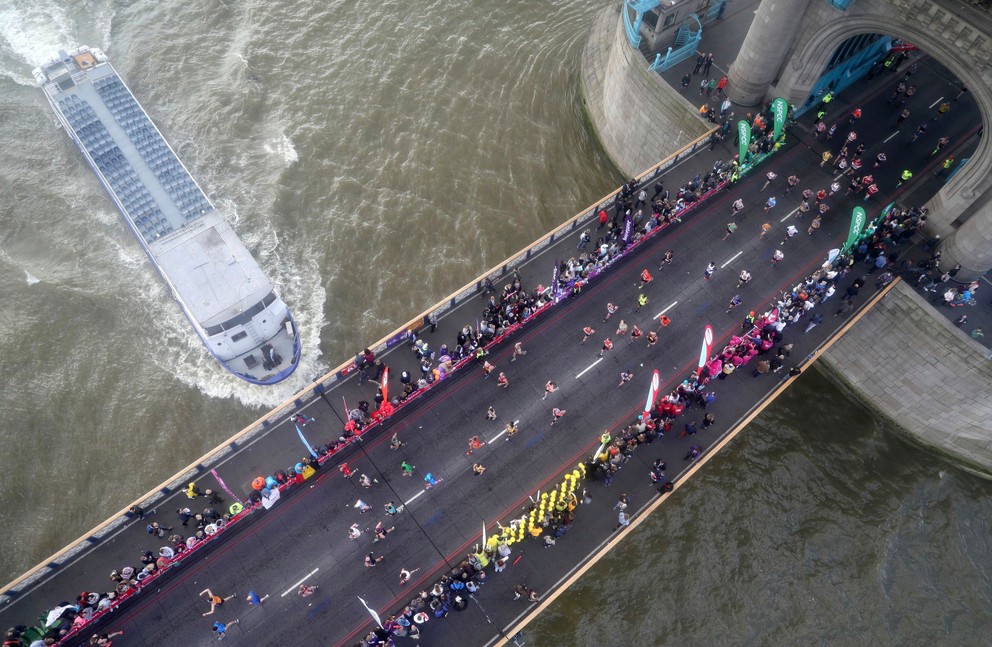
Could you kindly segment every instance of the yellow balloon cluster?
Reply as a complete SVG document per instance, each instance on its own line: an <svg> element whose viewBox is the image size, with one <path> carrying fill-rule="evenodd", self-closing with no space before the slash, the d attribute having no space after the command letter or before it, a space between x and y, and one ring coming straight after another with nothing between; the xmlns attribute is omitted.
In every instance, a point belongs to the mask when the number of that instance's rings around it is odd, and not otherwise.
<svg viewBox="0 0 992 647"><path fill-rule="evenodd" d="M500 526L501 530L500 534L491 536L487 540L487 547L491 550L495 549L502 541L510 545L524 540L527 534L537 537L541 535L544 529L542 523L552 511L562 512L569 508L569 502L575 500L575 491L580 480L586 478L586 465L582 462L570 472L565 474L561 483L551 490L541 493L533 509L516 523L508 527Z"/></svg>

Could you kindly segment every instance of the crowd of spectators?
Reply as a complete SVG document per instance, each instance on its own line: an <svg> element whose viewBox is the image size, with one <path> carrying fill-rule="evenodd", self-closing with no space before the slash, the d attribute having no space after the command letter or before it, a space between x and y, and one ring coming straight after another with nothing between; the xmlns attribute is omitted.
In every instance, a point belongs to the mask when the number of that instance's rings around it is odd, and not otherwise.
<svg viewBox="0 0 992 647"><path fill-rule="evenodd" d="M894 208L879 221L870 225L852 253L838 255L779 296L768 312L757 316L752 310L743 320L741 333L732 336L719 352L714 353L699 370L683 379L673 391L657 400L649 415L639 415L614 438L608 433L603 435L601 448L587 463L589 477L609 486L618 472L639 446L650 444L664 437L681 421L680 437L691 436L713 425L715 418L705 410L716 398L714 386L753 362L750 375L755 378L783 371L795 343L783 339L787 329L805 333L823 322L825 303L840 292L839 307L832 316L845 315L853 310L853 301L876 270L883 270L875 279L876 290L885 287L899 270L919 272L919 282L933 281L939 273L940 252L935 252L917 268L906 262L900 264L898 247L921 229L926 219L926 208ZM664 492L674 488L666 476L667 464L659 458L653 463L649 478ZM703 453L700 446L692 445L684 458L688 462L696 459ZM859 270L865 271L842 287L842 282ZM801 369L795 366L786 375L798 375ZM702 419L698 424L693 413L698 410Z"/></svg>
<svg viewBox="0 0 992 647"><path fill-rule="evenodd" d="M151 537L148 543L161 545L142 550L132 562L126 562L110 572L107 585L100 590L83 591L76 596L74 601L64 600L42 613L37 625L12 627L7 632L4 647L41 647L45 645L55 645L68 636L77 636L82 629L99 615L111 609L120 601L138 592L172 564L222 530L244 507L236 502L226 512L221 512L215 507L224 503L224 499L210 489L200 490L195 483L190 483L186 491L188 498L202 500L206 505L201 512L193 512L189 506L176 509L179 530L166 522L150 521L145 525L146 534ZM137 520L144 521L156 514L156 510L147 511L135 504L129 511ZM87 645L110 645L111 635L96 633L89 638Z"/></svg>

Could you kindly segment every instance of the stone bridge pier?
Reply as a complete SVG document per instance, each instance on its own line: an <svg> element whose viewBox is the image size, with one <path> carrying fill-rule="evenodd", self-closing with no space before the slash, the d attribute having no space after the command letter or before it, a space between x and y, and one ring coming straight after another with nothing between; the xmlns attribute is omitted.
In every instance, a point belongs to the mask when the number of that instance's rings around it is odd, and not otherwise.
<svg viewBox="0 0 992 647"><path fill-rule="evenodd" d="M738 56L730 68L728 94L735 101L744 105L758 105L779 95L795 105L803 105L836 49L850 37L867 33L886 34L914 44L938 60L961 80L977 103L985 125L992 117L992 18L988 10L950 0L763 0ZM948 264L961 263L959 278L973 278L992 269L992 140L983 136L969 162L929 201L929 231L942 237L943 257Z"/></svg>

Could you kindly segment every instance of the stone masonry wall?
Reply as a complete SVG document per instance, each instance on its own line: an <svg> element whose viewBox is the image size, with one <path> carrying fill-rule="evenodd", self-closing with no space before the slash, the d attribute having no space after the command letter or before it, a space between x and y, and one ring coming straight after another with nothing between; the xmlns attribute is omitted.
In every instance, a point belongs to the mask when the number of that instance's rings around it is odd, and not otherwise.
<svg viewBox="0 0 992 647"><path fill-rule="evenodd" d="M871 407L891 419L906 432L910 440L948 456L969 472L992 479L992 361L986 359L986 349L968 336L905 284L899 284L822 356L828 370L846 384Z"/></svg>
<svg viewBox="0 0 992 647"><path fill-rule="evenodd" d="M707 123L700 118L695 107L678 92L648 68L648 63L642 54L627 42L620 14L620 3L613 3L596 17L583 52L581 77L583 102L590 120L606 152L625 175L635 176L709 131Z"/></svg>

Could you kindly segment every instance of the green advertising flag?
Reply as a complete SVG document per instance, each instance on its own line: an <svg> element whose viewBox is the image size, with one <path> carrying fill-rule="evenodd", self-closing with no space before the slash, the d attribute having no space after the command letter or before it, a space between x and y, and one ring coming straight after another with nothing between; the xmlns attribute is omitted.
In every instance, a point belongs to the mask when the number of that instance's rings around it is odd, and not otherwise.
<svg viewBox="0 0 992 647"><path fill-rule="evenodd" d="M866 221L866 211L859 206L854 208L848 237L844 247L845 251L849 250L857 241Z"/></svg>
<svg viewBox="0 0 992 647"><path fill-rule="evenodd" d="M788 104L784 98L777 98L771 103L771 108L774 120L774 140L778 141L783 131L784 126L788 113Z"/></svg>
<svg viewBox="0 0 992 647"><path fill-rule="evenodd" d="M738 129L739 151L739 164L743 166L745 161L746 155L750 142L751 130L748 122L744 120L740 120L737 125Z"/></svg>

